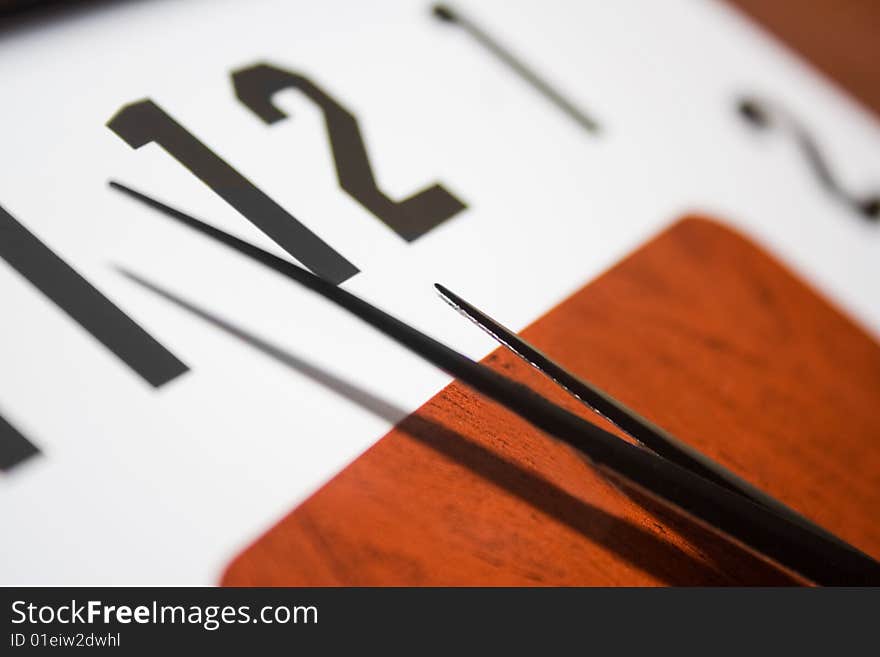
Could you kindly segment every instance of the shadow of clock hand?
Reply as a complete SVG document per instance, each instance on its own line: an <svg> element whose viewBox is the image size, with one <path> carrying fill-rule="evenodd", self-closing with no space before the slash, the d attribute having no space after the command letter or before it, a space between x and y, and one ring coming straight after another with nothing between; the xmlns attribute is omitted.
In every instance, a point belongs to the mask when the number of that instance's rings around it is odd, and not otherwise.
<svg viewBox="0 0 880 657"><path fill-rule="evenodd" d="M407 416L407 412L396 406L304 359L202 308L122 267L116 267L117 271L128 279L203 320L285 366L306 376L323 387L353 402L375 416L394 425Z"/></svg>
<svg viewBox="0 0 880 657"><path fill-rule="evenodd" d="M411 414L372 393L306 360L124 268L116 268L128 279L280 363L397 427L415 441L467 469L608 550L612 551L636 567L673 585L703 585L741 583L728 575L727 563L733 561L748 576L748 583L786 584L792 581L776 568L730 545L707 530L693 527L694 534L688 534L688 528L678 522L676 528L682 533L698 539L707 561L700 560L644 528L611 514L572 495L533 472L525 470L456 431L416 413Z"/></svg>

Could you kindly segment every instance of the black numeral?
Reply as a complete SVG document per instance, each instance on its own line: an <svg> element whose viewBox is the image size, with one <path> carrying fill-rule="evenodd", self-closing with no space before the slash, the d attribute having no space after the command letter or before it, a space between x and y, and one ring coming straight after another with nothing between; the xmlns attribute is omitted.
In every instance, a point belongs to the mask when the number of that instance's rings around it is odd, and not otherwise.
<svg viewBox="0 0 880 657"><path fill-rule="evenodd" d="M236 94L241 101L266 123L271 124L284 119L286 115L272 103L273 95L284 89L297 89L319 107L324 116L340 187L406 241L413 241L464 209L465 205L441 185L435 184L401 201L393 201L377 185L357 120L354 115L311 80L301 74L287 71L265 64L258 64L233 73L232 78Z"/></svg>
<svg viewBox="0 0 880 657"><path fill-rule="evenodd" d="M35 446L4 418L0 415L0 472L6 472L22 462L39 453L39 449Z"/></svg>
<svg viewBox="0 0 880 657"><path fill-rule="evenodd" d="M103 295L0 206L0 257L36 287L47 297L137 373L152 385L158 387L188 371L186 366ZM10 321L9 312L3 321Z"/></svg>
<svg viewBox="0 0 880 657"><path fill-rule="evenodd" d="M134 149L154 141L258 228L304 265L327 280L339 284L360 271L356 267L306 227L178 123L160 107L149 99L124 106L106 125Z"/></svg>
<svg viewBox="0 0 880 657"><path fill-rule="evenodd" d="M880 222L880 194L861 195L851 192L844 187L833 173L817 142L806 127L785 109L767 101L753 97L744 97L739 100L737 107L741 117L758 129L769 129L774 128L788 132L798 145L810 168L821 186L832 196L861 215L866 219L873 222Z"/></svg>

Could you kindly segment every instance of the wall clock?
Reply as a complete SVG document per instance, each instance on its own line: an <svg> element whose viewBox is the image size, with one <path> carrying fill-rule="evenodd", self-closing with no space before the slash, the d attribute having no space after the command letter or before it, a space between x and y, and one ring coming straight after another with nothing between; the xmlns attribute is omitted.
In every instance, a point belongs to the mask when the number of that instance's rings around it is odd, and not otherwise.
<svg viewBox="0 0 880 657"><path fill-rule="evenodd" d="M0 114L0 290L4 309L0 347L0 513L4 527L0 580L5 584L228 583L235 584L740 583L788 581L790 574L602 482L571 454L494 415L491 404L449 385L452 379L265 265L180 222L189 216L353 292L478 360L497 345L447 308L432 290L441 281L519 331L530 325L536 342L638 409L874 557L879 556L877 423L866 410L880 398L878 192L880 131L875 117L727 5L713 2L613 3L460 2L453 6L403 2L154 1L68 7L41 20L9 19L0 44L0 70L7 89ZM453 426L460 443L410 435L425 412ZM525 378L534 375L497 351L489 360Z"/></svg>

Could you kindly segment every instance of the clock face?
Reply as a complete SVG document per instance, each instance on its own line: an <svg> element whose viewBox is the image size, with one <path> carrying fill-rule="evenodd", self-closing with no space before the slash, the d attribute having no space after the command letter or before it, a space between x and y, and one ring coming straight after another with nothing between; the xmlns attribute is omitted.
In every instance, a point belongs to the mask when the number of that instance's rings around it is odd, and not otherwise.
<svg viewBox="0 0 880 657"><path fill-rule="evenodd" d="M880 239L866 203L879 176L880 131L875 119L725 5L699 2L460 2L451 14L419 2L155 1L84 10L5 31L0 47L0 76L6 84L0 115L0 293L5 311L0 344L0 515L3 523L0 580L5 583L213 583L231 557L449 382L448 377L255 260L109 184L114 181L280 257L302 264L477 359L496 345L438 301L431 284L445 283L516 330L522 328L689 210L708 211L755 238L874 334L880 333Z"/></svg>

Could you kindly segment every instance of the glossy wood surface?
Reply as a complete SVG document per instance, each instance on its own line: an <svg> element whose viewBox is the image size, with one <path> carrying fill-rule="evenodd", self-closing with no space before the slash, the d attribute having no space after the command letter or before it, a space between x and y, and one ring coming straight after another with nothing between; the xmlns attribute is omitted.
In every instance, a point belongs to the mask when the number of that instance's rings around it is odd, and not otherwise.
<svg viewBox="0 0 880 657"><path fill-rule="evenodd" d="M692 217L679 222L527 328L522 334L551 356L697 448L872 555L880 558L880 346L754 244L712 220ZM572 452L458 383L451 384L236 558L222 579L226 585L511 585L788 584L797 580L737 546L641 497L617 490ZM601 424L608 426L518 359L500 348L484 361ZM490 311L492 301L472 299Z"/></svg>

